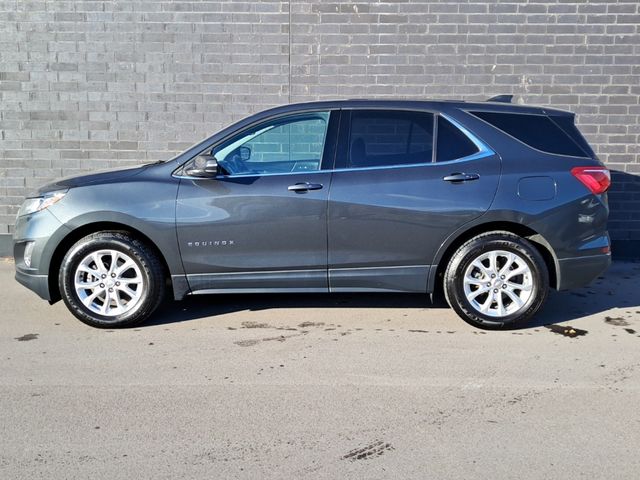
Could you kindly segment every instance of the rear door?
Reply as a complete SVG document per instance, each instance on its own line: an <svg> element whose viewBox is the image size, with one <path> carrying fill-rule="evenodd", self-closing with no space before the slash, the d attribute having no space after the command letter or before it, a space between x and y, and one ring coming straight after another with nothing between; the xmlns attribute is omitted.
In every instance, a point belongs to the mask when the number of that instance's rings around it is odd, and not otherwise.
<svg viewBox="0 0 640 480"><path fill-rule="evenodd" d="M438 248L449 235L462 225L481 215L489 208L497 188L500 170L500 158L453 120L428 112L355 109L343 111L336 163L329 195L328 224L328 252L329 286L331 291L349 291L364 290L425 292L432 261Z"/></svg>

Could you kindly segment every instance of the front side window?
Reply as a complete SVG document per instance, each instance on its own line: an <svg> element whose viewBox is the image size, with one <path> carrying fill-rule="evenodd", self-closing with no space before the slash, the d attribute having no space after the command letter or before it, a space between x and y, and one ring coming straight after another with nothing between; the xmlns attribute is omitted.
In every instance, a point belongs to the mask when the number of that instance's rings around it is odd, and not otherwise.
<svg viewBox="0 0 640 480"><path fill-rule="evenodd" d="M211 152L224 172L230 175L255 175L320 170L330 112L314 112L283 117L268 121L245 131L215 147Z"/></svg>
<svg viewBox="0 0 640 480"><path fill-rule="evenodd" d="M351 125L349 139L349 150L347 166L351 168L355 168L418 164L432 162L433 150L433 114L424 112L369 110L354 110L351 114Z"/></svg>

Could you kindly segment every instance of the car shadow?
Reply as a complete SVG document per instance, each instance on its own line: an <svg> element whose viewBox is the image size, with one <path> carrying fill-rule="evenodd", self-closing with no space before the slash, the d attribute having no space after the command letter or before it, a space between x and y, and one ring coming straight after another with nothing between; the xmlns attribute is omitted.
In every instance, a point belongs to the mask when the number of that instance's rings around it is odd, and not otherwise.
<svg viewBox="0 0 640 480"><path fill-rule="evenodd" d="M189 296L179 302L166 302L143 326L148 326L187 321L212 316L242 311L246 312L283 308L301 310L300 314L304 316L304 310L316 308L394 308L402 310L411 309L449 309L444 299L434 299L433 304L428 295L420 294L372 293L341 293L283 294L234 294L200 295Z"/></svg>
<svg viewBox="0 0 640 480"><path fill-rule="evenodd" d="M166 302L149 320L144 326L150 326L177 323L240 311L255 311L284 308L291 309L299 309L302 317L307 309L320 308L324 309L331 308L349 309L354 308L387 308L396 309L401 312L411 309L443 311L449 308L442 295L436 295L433 302L428 295L417 294L367 293L336 293L332 294L248 294L200 295L190 296L180 302ZM513 330L528 329L565 322L576 321L588 316L605 313L615 308L624 308L635 311L640 311L640 297L637 293L637 286L640 280L640 263L624 262L616 262L604 276L597 279L588 286L580 289L559 292L551 290L547 303L541 312L528 322L515 326Z"/></svg>

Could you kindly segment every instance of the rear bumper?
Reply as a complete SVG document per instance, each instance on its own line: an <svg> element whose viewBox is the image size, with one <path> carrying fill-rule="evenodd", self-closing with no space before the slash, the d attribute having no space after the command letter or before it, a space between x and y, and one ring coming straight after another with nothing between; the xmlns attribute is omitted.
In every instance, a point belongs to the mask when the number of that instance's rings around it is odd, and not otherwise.
<svg viewBox="0 0 640 480"><path fill-rule="evenodd" d="M43 299L51 302L51 296L49 288L48 276L46 275L32 274L16 269L15 279L21 284L34 292Z"/></svg>
<svg viewBox="0 0 640 480"><path fill-rule="evenodd" d="M611 265L611 253L605 254L592 255L562 259L558 259L558 271L557 286L558 290L563 290L581 287L588 284L604 272Z"/></svg>

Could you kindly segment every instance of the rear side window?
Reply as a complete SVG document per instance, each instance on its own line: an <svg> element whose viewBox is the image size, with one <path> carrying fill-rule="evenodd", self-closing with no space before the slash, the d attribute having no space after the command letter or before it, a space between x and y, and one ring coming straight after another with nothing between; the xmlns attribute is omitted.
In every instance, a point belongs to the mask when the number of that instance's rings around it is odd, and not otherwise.
<svg viewBox="0 0 640 480"><path fill-rule="evenodd" d="M441 116L438 115L436 151L436 161L440 162L458 159L471 155L479 151L478 147L462 132L450 122Z"/></svg>
<svg viewBox="0 0 640 480"><path fill-rule="evenodd" d="M531 147L541 151L549 153L582 157L589 156L563 129L546 115L519 114L492 112L469 112Z"/></svg>
<svg viewBox="0 0 640 480"><path fill-rule="evenodd" d="M427 163L432 162L434 121L433 114L424 112L415 112L372 110L353 110L351 114L351 123L349 143L348 167L354 168Z"/></svg>

